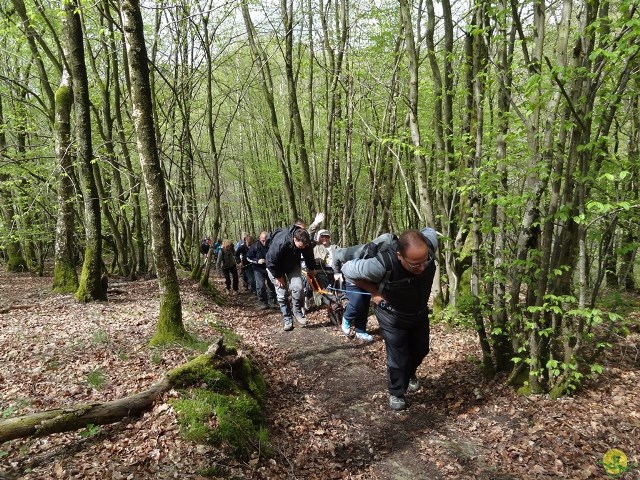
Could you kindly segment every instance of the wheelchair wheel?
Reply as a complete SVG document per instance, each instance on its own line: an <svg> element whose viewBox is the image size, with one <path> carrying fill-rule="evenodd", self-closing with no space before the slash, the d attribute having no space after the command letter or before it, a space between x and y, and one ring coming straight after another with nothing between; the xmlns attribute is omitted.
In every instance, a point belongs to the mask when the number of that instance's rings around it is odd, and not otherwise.
<svg viewBox="0 0 640 480"><path fill-rule="evenodd" d="M329 318L332 324L336 325L334 326L338 326L341 324L342 320L342 316L341 312L339 312L333 309L329 308L328 310L329 314Z"/></svg>

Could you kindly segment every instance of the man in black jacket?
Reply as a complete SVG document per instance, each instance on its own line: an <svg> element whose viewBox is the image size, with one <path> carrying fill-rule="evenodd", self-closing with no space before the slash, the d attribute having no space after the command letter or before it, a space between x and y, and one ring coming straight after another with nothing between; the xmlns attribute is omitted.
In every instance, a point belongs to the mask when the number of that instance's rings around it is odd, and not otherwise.
<svg viewBox="0 0 640 480"><path fill-rule="evenodd" d="M302 311L303 293L303 284L301 276L301 254L306 264L309 275L315 275L314 266L313 248L310 236L307 230L298 225L293 225L276 233L271 240L266 256L266 265L269 277L275 286L277 300L283 316L285 332L293 329L293 315L301 326L307 324ZM288 289L291 291L292 303L292 309L287 300Z"/></svg>
<svg viewBox="0 0 640 480"><path fill-rule="evenodd" d="M248 261L252 263L257 296L260 303L260 309L266 310L269 306L268 300L270 300L272 305L276 306L276 295L274 286L268 276L266 268L266 255L269 247L268 238L268 232L264 231L260 233L258 241L252 244L247 254Z"/></svg>
<svg viewBox="0 0 640 480"><path fill-rule="evenodd" d="M430 334L428 303L436 270L435 258L438 245L436 231L430 228L426 228L421 231L409 230L403 232L390 249L371 258L355 258L342 265L342 272L347 282L351 282L371 295L371 300L375 305L375 312L386 347L389 405L392 410L402 410L408 407L404 393L417 391L421 386L415 373L429 351L429 338Z"/></svg>
<svg viewBox="0 0 640 480"><path fill-rule="evenodd" d="M236 248L235 253L236 263L240 263L244 289L247 292L255 293L256 288L255 284L253 266L247 257L249 249L253 244L253 237L245 234L243 242L240 246Z"/></svg>

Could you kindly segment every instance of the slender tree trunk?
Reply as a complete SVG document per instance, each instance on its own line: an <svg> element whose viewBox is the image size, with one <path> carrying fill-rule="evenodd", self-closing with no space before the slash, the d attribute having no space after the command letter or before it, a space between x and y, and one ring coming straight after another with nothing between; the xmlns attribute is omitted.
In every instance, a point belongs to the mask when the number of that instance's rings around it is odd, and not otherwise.
<svg viewBox="0 0 640 480"><path fill-rule="evenodd" d="M285 53L284 57L288 91L288 103L291 120L294 128L296 143L296 150L299 155L299 160L303 176L303 196L304 204L309 209L306 213L312 214L319 211L319 199L317 195L314 195L314 188L311 181L311 177L308 152L305 138L305 134L298 102L297 91L297 84L293 69L293 4L293 0L281 0L281 8L285 38Z"/></svg>
<svg viewBox="0 0 640 480"><path fill-rule="evenodd" d="M130 225L126 215L122 216L126 224L124 230L130 258L126 262L129 266L129 274L131 278L135 278L137 274L145 272L147 268L146 261L145 245L142 228L142 212L140 202L140 180L133 169L128 143L125 133L122 111L122 104L123 100L121 87L119 51L116 41L111 9L108 0L103 0L103 10L109 13L105 15L109 32L109 52L111 65L113 92L113 114L117 139L120 155L124 162L124 171L129 194L128 198L132 212L132 220ZM129 77L126 61L123 66L127 80ZM120 203L121 208L125 205L125 199L123 195Z"/></svg>
<svg viewBox="0 0 640 480"><path fill-rule="evenodd" d="M420 215L427 225L435 225L435 221L432 204L428 192L428 181L426 177L427 168L425 158L422 153L422 141L420 131L418 110L419 100L419 65L418 50L416 45L411 11L412 5L408 0L400 0L400 13L404 32L405 46L409 67L409 78L408 101L409 123L414 163L417 174L417 181L421 210Z"/></svg>
<svg viewBox="0 0 640 480"><path fill-rule="evenodd" d="M508 31L507 22L509 9L508 0L501 0L500 9L498 13L499 41L497 48L498 89L497 136L496 152L497 176L496 194L494 195L496 232L493 244L493 266L495 279L493 283L492 300L493 309L492 322L492 338L497 371L506 371L511 367L512 349L509 342L508 315L506 300L507 287L506 283L507 269L505 265L507 237L507 209L503 202L497 201L500 196L508 192L507 149L506 139L509 131L509 122L510 100L513 76L511 72L515 35L513 27Z"/></svg>
<svg viewBox="0 0 640 480"><path fill-rule="evenodd" d="M86 241L84 261L78 289L75 297L80 301L107 300L106 284L103 280L102 241L101 216L100 203L93 170L93 153L91 131L90 104L86 65L84 57L84 47L79 4L74 0L64 2L67 22L69 51L68 60L72 81L74 99L77 148L77 154L82 191L84 199L84 220Z"/></svg>
<svg viewBox="0 0 640 480"><path fill-rule="evenodd" d="M61 82L61 84L56 93L56 114L55 131L56 157L58 164L58 192L57 196L59 208L57 220L55 242L53 290L60 292L71 293L78 289L78 278L73 257L74 209L75 202L73 184L71 179L73 175L73 163L71 151L71 111L73 99L70 77L65 70Z"/></svg>
<svg viewBox="0 0 640 480"><path fill-rule="evenodd" d="M8 180L9 176L5 174L0 174L0 212L6 229L9 233L9 237L6 243L7 270L14 272L22 271L26 270L26 262L22 255L18 237L13 230L15 229L14 214L14 207L12 202L11 195L5 188L2 188L2 182ZM0 95L0 155L7 155L7 144L5 131L6 125L4 120L3 105L2 97Z"/></svg>
<svg viewBox="0 0 640 480"><path fill-rule="evenodd" d="M292 178L280 130L275 104L273 82L268 60L266 55L258 41L254 26L250 16L247 0L242 0L241 4L242 12L248 36L249 44L255 61L258 65L264 97L269 110L270 124L272 135L272 139L276 155L278 159L283 177L285 192L291 218L298 218L298 210L296 204Z"/></svg>
<svg viewBox="0 0 640 480"><path fill-rule="evenodd" d="M162 344L174 341L182 341L189 338L182 321L181 299L177 275L173 259L170 240L169 217L164 178L158 154L153 116L147 52L145 44L140 6L137 0L123 0L122 4L123 24L128 57L132 91L133 117L136 130L138 151L148 199L152 239L152 250L158 278L160 294L160 304L159 319L155 334L151 341L152 344Z"/></svg>
<svg viewBox="0 0 640 480"><path fill-rule="evenodd" d="M480 171L482 163L484 128L484 105L486 69L488 61L488 54L485 42L490 40L482 35L472 35L468 32L467 37L468 46L467 57L472 60L469 66L471 91L473 100L470 112L470 133L469 137L476 142L470 146L470 153L472 165L473 178L480 178ZM472 217L472 252L471 283L470 288L473 301L473 314L483 358L483 368L485 375L492 377L495 372L488 335L484 323L484 313L482 309L480 296L483 261L481 251L482 239L481 228L482 216L481 191L475 190L471 199ZM472 27L474 31L485 31L488 27L485 21L487 5L484 0L475 1Z"/></svg>

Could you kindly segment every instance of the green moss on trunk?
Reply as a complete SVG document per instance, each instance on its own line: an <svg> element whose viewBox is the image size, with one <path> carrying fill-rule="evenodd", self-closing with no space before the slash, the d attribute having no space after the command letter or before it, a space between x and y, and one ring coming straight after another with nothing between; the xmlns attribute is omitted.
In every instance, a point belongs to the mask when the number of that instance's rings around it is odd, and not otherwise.
<svg viewBox="0 0 640 480"><path fill-rule="evenodd" d="M78 289L75 294L76 298L79 302L87 302L95 300L107 300L106 290L103 286L101 275L101 264L94 257L93 249L88 246L85 250L85 256Z"/></svg>
<svg viewBox="0 0 640 480"><path fill-rule="evenodd" d="M7 271L12 272L23 272L27 270L27 263L25 259L19 254L14 254L12 255L9 251L9 257L7 261Z"/></svg>
<svg viewBox="0 0 640 480"><path fill-rule="evenodd" d="M253 364L250 359L246 357L242 359L241 367L234 372L234 376L243 383L245 387L259 403L260 405L264 405L266 401L266 383L261 373Z"/></svg>
<svg viewBox="0 0 640 480"><path fill-rule="evenodd" d="M72 293L76 291L79 285L77 273L74 266L70 260L56 262L54 269L53 288L54 291L60 293Z"/></svg>
<svg viewBox="0 0 640 480"><path fill-rule="evenodd" d="M180 390L182 398L171 402L176 411L181 433L188 440L200 443L206 443L229 448L235 456L246 457L255 450L263 454L270 449L267 433L263 425L263 410L266 398L266 383L261 373L248 357L237 357L237 350L230 346L220 338L214 357L210 354L199 356L185 364L170 371L168 376L172 383Z"/></svg>
<svg viewBox="0 0 640 480"><path fill-rule="evenodd" d="M257 450L263 453L270 450L265 430L263 426L263 418L262 411L257 401L245 392L235 395L224 395L204 389L195 389L190 392L189 398L173 401L172 405L176 411L181 434L188 440L200 443L206 443L229 448L235 456L248 457L252 451Z"/></svg>
<svg viewBox="0 0 640 480"><path fill-rule="evenodd" d="M237 388L234 382L229 379L224 373L214 367L210 362L208 356L202 355L187 363L172 370L167 375L176 386L184 388L193 385L205 383L208 388L220 392L232 393L237 392Z"/></svg>
<svg viewBox="0 0 640 480"><path fill-rule="evenodd" d="M160 303L159 318L155 334L150 341L150 345L155 346L164 345L172 343L185 343L193 342L193 338L187 333L182 322L181 300L178 288L176 284L175 288L161 288L161 296Z"/></svg>

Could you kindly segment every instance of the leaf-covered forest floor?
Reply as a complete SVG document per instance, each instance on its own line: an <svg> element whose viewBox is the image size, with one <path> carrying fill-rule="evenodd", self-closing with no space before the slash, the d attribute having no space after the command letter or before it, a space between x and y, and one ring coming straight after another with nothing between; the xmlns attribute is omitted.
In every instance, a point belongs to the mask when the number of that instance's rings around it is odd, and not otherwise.
<svg viewBox="0 0 640 480"><path fill-rule="evenodd" d="M170 392L146 414L90 432L78 431L35 439L14 440L0 445L0 479L76 478L81 479L199 479L218 468L219 478L294 479L496 479L607 478L601 463L604 452L614 447L623 450L635 466L621 478L638 478L640 458L640 336L637 330L626 338L618 338L603 360L606 373L588 381L575 396L554 401L542 396L521 397L503 383L503 377L486 382L478 369L479 346L473 333L439 324L432 326L431 351L418 373L424 387L410 397L409 409L399 413L388 411L383 343L373 318L368 329L377 336L372 345L345 338L328 320L325 311L311 312L309 326L284 333L278 310L259 311L253 295L230 296L225 307L216 306L191 280L181 281L185 325L190 332L210 341L215 337L211 324L226 324L242 337L242 347L257 360L267 381L269 395L266 420L275 454L269 458L257 455L244 461L236 461L217 448L192 444L180 438L173 410L166 401L178 392ZM50 293L51 278L0 272L0 413L6 417L86 402L103 402L137 393L159 380L166 371L185 362L191 353L178 348L150 349L146 343L154 331L158 307L158 289L156 280L129 282L111 278L109 301L80 305L70 296Z"/></svg>

